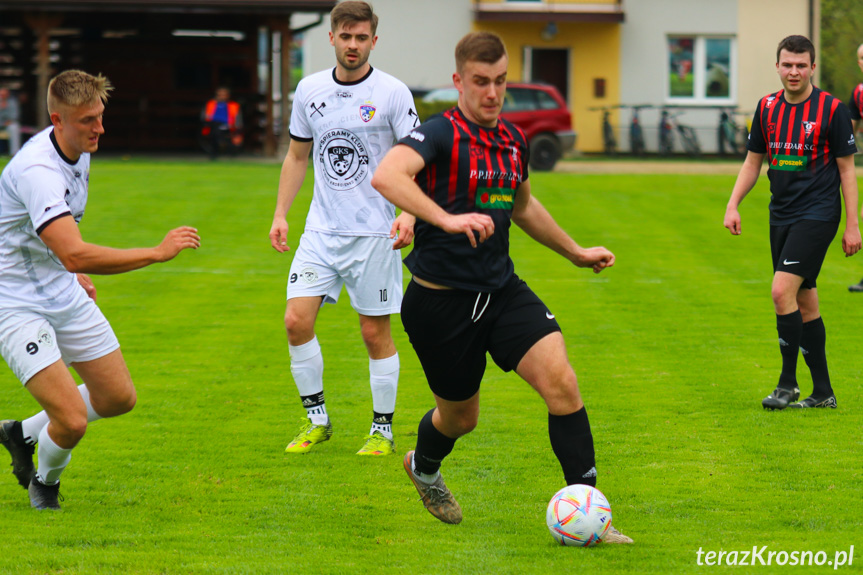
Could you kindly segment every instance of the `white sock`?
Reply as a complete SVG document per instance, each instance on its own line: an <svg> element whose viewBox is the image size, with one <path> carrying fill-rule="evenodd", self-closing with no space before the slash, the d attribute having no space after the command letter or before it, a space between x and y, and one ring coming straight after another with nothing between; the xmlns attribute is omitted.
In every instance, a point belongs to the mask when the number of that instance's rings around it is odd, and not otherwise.
<svg viewBox="0 0 863 575"><path fill-rule="evenodd" d="M33 445L37 443L42 429L46 427L49 422L49 418L44 410L33 416L22 421L22 430L25 442L29 445Z"/></svg>
<svg viewBox="0 0 863 575"><path fill-rule="evenodd" d="M308 342L299 346L289 346L291 361L291 371L300 396L303 398L318 395L323 398L323 359L318 339L315 337ZM325 406L322 400L312 407L305 405L309 419L317 425L325 425L329 421Z"/></svg>
<svg viewBox="0 0 863 575"><path fill-rule="evenodd" d="M22 422L22 430L25 442L30 445L37 443L41 430L49 423L49 419L45 411L41 411L35 415L23 421ZM88 423L93 422L103 418L94 409L91 403L89 391L85 384L80 384L78 389L85 403L87 410Z"/></svg>
<svg viewBox="0 0 863 575"><path fill-rule="evenodd" d="M374 416L369 435L377 431L389 439L393 440L392 425L392 415L394 411L396 399L400 364L397 353L390 357L378 360L369 358L370 383L373 401Z"/></svg>
<svg viewBox="0 0 863 575"><path fill-rule="evenodd" d="M72 450L59 447L51 438L48 432L47 424L39 434L38 449L38 465L36 477L43 485L53 485L58 482L61 474L70 461Z"/></svg>
<svg viewBox="0 0 863 575"><path fill-rule="evenodd" d="M400 366L398 352L391 357L378 360L369 358L369 369L374 411L381 413L393 413L395 407Z"/></svg>
<svg viewBox="0 0 863 575"><path fill-rule="evenodd" d="M90 394L88 389L85 384L82 384L77 387L84 401L87 409L87 418L88 424L98 420L102 419L103 417L97 413L94 409L90 400Z"/></svg>

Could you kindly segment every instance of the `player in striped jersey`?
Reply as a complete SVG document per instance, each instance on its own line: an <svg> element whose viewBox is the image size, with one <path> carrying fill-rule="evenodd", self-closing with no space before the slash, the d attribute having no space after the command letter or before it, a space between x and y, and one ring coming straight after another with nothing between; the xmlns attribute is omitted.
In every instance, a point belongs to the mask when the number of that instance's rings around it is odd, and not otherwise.
<svg viewBox="0 0 863 575"><path fill-rule="evenodd" d="M852 256L861 249L861 236L858 223L858 193L853 154L857 151L848 108L839 100L812 85L815 55L814 45L804 36L788 36L778 45L776 67L784 89L760 99L754 118L747 147L748 152L728 202L724 224L734 236L741 233L740 203L755 185L766 156L772 195L770 205L770 237L774 271L772 290L782 362L778 385L761 403L765 409L826 407L835 408L837 404L828 373L825 351L826 333L820 312L816 281L828 248L838 229L842 214L840 192L845 205L846 223L841 245L846 256ZM812 374L814 389L809 397L796 403L800 395L796 376L799 349Z"/></svg>
<svg viewBox="0 0 863 575"><path fill-rule="evenodd" d="M472 431L478 422L480 386L486 366L486 352L505 371L513 370L538 392L547 405L551 446L561 465L566 483L597 484L593 437L575 373L568 360L563 336L553 314L516 274L509 253L509 228L512 221L534 239L577 265L599 272L614 264L614 255L604 247L581 248L554 220L547 210L532 196L528 179L528 146L522 130L499 117L505 92L508 60L501 38L487 31L465 35L456 48L456 71L452 78L459 93L458 106L411 132L385 157L374 176L373 185L397 206L417 216L415 248L405 261L413 276L402 303L402 322L423 367L436 404L420 421L416 449L405 454L404 467L429 512L444 523L460 523L463 513L440 475L441 461L451 453L458 438ZM633 543L631 539L612 527L602 540L617 543Z"/></svg>
<svg viewBox="0 0 863 575"><path fill-rule="evenodd" d="M859 83L852 92L849 104L850 114L854 124L854 132L855 134L860 131L861 125L861 117L863 117L863 83ZM857 54L857 62L862 72L863 70L863 43L858 47Z"/></svg>
<svg viewBox="0 0 863 575"><path fill-rule="evenodd" d="M856 86L852 92L849 105L850 114L853 122L855 136L860 132L861 126L861 117L863 117L863 82ZM862 72L863 70L863 43L857 48L857 62ZM849 291L854 292L863 292L863 279L859 283L849 286Z"/></svg>

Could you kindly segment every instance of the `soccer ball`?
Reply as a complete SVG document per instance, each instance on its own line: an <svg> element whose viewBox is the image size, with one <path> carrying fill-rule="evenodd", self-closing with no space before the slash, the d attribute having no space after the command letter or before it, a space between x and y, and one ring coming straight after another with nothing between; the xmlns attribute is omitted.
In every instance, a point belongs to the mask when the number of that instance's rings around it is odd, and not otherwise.
<svg viewBox="0 0 863 575"><path fill-rule="evenodd" d="M596 488L581 484L575 484L563 488L554 495L548 505L546 515L547 525L552 535L559 544L567 546L590 546L599 542L610 528L612 520L611 508L605 496Z"/></svg>

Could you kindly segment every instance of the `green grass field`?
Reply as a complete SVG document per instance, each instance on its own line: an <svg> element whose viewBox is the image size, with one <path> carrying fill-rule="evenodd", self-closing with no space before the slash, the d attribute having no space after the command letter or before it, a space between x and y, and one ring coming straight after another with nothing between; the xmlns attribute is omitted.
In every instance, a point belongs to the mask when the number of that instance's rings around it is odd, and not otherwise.
<svg viewBox="0 0 863 575"><path fill-rule="evenodd" d="M120 276L95 278L100 305L116 330L138 389L139 404L129 415L92 424L63 477L64 511L36 513L0 457L0 573L605 573L687 573L732 570L698 565L696 551L825 551L827 560L855 545L858 556L839 572L859 572L863 561L863 382L860 354L863 298L845 289L863 276L863 255L846 261L837 238L823 267L819 289L828 336L828 356L839 410L764 413L759 402L776 384L780 362L770 292L766 177L742 205L743 236L733 238L721 225L733 176L533 174L533 192L581 244L607 246L617 254L617 265L598 276L576 268L515 230L511 248L517 271L548 304L561 324L591 418L599 468L599 486L612 503L615 525L637 541L634 546L556 547L544 524L546 502L564 482L549 446L543 403L519 378L490 366L483 384L482 412L477 430L457 443L442 472L465 512L461 526L441 524L424 510L402 468L401 456L415 445L417 422L433 403L418 363L396 317L394 331L403 366L394 429L399 456L380 459L355 457L370 424L371 406L365 351L347 297L322 311L317 328L325 359L325 389L335 437L305 457L282 454L304 413L290 375L282 317L290 254L278 255L267 241L280 167L274 164L121 161L94 157L88 209L80 228L87 241L121 247L156 245L168 229L185 224L197 226L204 241L200 251L182 253L175 261ZM0 370L0 418L26 418L38 408L8 369ZM296 247L311 194L310 178L290 217L290 246ZM834 567L781 567L739 567L735 573L826 572ZM812 387L802 358L798 375L805 395Z"/></svg>

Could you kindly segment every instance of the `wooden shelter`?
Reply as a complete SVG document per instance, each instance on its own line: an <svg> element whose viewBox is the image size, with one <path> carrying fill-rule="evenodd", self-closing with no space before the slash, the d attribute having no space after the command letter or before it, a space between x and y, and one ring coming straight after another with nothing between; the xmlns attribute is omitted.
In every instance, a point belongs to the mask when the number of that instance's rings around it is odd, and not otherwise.
<svg viewBox="0 0 863 575"><path fill-rule="evenodd" d="M233 98L242 104L247 148L271 156L277 152L280 138L286 138L289 105L292 35L298 31L289 29L292 12L329 13L337 0L5 0L0 0L0 84L16 91L22 101L22 124L41 128L49 124L45 101L49 79L61 71L73 68L106 75L115 86L106 113L106 135L101 146L106 150L162 151L196 150L203 105L220 85L230 87Z"/></svg>

